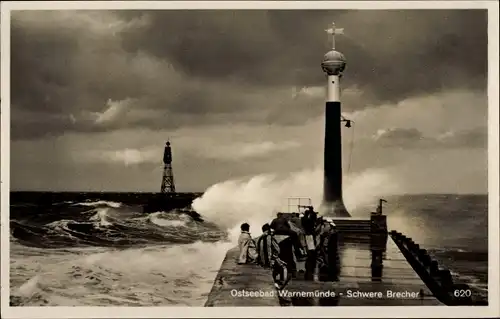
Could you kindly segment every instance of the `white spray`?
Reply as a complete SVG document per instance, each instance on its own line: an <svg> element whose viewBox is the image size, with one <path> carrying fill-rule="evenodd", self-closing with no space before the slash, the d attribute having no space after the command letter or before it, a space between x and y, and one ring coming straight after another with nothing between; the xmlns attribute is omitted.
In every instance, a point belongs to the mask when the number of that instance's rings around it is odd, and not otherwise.
<svg viewBox="0 0 500 319"><path fill-rule="evenodd" d="M314 205L319 206L322 196L322 189L323 173L321 169L317 168L292 173L286 178L281 179L272 174L256 176L247 180L236 180L223 182L208 188L202 197L195 200L192 207L205 218L229 230L231 240L234 241L238 234L240 223L247 222L251 227L251 232L254 236L260 234L261 226L275 217L275 213L280 210L286 210L286 199L290 197L310 197ZM369 217L369 206L375 206L379 197L395 193L402 186L394 182L391 176L384 170L368 170L361 173L346 176L345 180L344 197L348 210L355 212L353 216L359 213L364 213ZM367 208L365 213L362 208Z"/></svg>
<svg viewBox="0 0 500 319"><path fill-rule="evenodd" d="M193 208L205 218L229 230L231 239L235 239L239 232L240 223L246 222L250 224L252 235L259 235L263 224L269 222L274 218L277 211L286 210L286 198L291 197L310 197L314 200L320 199L321 187L316 181L321 178L320 170L304 170L290 175L288 178L282 179L273 174L256 176L248 180L228 181L217 184L209 188L202 197L194 201Z"/></svg>

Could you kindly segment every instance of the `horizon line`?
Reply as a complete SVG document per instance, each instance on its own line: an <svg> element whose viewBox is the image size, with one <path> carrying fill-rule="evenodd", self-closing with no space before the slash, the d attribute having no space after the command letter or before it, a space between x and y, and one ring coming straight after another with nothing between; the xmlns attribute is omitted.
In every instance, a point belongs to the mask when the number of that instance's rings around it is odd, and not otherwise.
<svg viewBox="0 0 500 319"><path fill-rule="evenodd" d="M36 193L99 193L118 194L131 193L154 194L163 194L158 191L121 191L101 190L103 191L95 190L65 190L63 191L59 190L10 190L9 193L29 193L27 192ZM410 192L406 193L398 193L383 195L386 196L394 196L417 195L489 195L489 192ZM206 191L179 191L171 194L176 194L199 193L205 193ZM164 194L169 194L168 192Z"/></svg>

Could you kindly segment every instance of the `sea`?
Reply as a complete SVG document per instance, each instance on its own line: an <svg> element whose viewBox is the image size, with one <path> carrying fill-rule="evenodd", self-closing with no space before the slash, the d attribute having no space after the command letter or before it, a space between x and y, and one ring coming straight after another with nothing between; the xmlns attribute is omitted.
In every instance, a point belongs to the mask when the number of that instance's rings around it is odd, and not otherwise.
<svg viewBox="0 0 500 319"><path fill-rule="evenodd" d="M201 214L204 221L197 221L181 211L143 213L138 202L123 200L123 193L116 200L100 193L66 194L60 197L50 194L51 202L39 205L40 194L27 193L10 201L10 301L12 306L203 306L227 250L235 245L235 226L249 217L250 211L240 218L213 218L213 214ZM470 284L482 300L487 300L488 244L487 238L488 200L486 195L429 194L425 195L405 195L388 197L384 213L388 216L389 230L395 229L410 237L428 251L443 265L452 271L455 279ZM228 226L227 220L236 221ZM273 217L270 210L269 219Z"/></svg>

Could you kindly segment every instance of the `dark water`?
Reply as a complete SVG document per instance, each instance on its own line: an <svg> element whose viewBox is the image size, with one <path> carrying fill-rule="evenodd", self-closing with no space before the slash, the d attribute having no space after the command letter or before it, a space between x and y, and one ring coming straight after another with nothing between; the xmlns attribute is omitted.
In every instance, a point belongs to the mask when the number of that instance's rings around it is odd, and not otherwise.
<svg viewBox="0 0 500 319"><path fill-rule="evenodd" d="M108 305L157 306L174 305L203 306L225 252L234 244L227 241L227 230L209 221L199 222L182 212L156 212L148 214L142 213L139 204L131 200L127 201L121 193L114 201L111 195L79 194L59 196L52 194L49 202L46 198L42 203L39 195L11 197L11 291L13 303L17 305ZM460 279L473 285L487 298L487 196L422 195L390 198L385 212L388 216L389 228L402 232L430 251Z"/></svg>
<svg viewBox="0 0 500 319"><path fill-rule="evenodd" d="M194 242L198 240L210 242L220 240L224 233L214 223L197 221L181 209L168 212L155 212L147 214L143 213L142 207L133 201L123 202L104 200L93 194L89 194L89 198L78 201L68 200L67 192L63 201L52 194L54 202L48 203L37 196L36 201L31 201L29 196L18 196L15 201L11 201L10 222L11 234L20 243L27 246L46 248L81 247L89 246L118 247L134 247L144 245L167 244L184 244ZM81 197L81 193L75 196Z"/></svg>
<svg viewBox="0 0 500 319"><path fill-rule="evenodd" d="M387 210L389 228L397 230L410 237L428 251L440 264L451 270L456 282L462 282L470 284L475 290L475 295L482 300L487 300L488 264L488 197L484 195L417 195L392 198Z"/></svg>
<svg viewBox="0 0 500 319"><path fill-rule="evenodd" d="M135 200L127 200L127 203L100 199L98 194L88 194L88 198L82 201L81 194L75 194L75 201L70 200L67 193L59 197L51 194L54 203L47 203L46 199L18 196L11 204L10 216L11 244L11 302L15 305L35 305L94 306L111 305L146 306L169 305L191 306L202 305L211 286L220 262L231 244L226 242L227 234L213 223L197 221L181 211L144 213Z"/></svg>

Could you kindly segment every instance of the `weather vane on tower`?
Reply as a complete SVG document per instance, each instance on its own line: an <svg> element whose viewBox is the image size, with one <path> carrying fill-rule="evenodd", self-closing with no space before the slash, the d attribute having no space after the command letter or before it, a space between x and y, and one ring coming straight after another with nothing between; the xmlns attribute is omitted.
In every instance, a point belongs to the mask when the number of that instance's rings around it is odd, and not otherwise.
<svg viewBox="0 0 500 319"><path fill-rule="evenodd" d="M336 23L332 22L332 26L331 28L324 30L329 34L331 34L332 38L332 49L335 50L335 35L338 34L344 34L344 28L336 28L335 24Z"/></svg>

